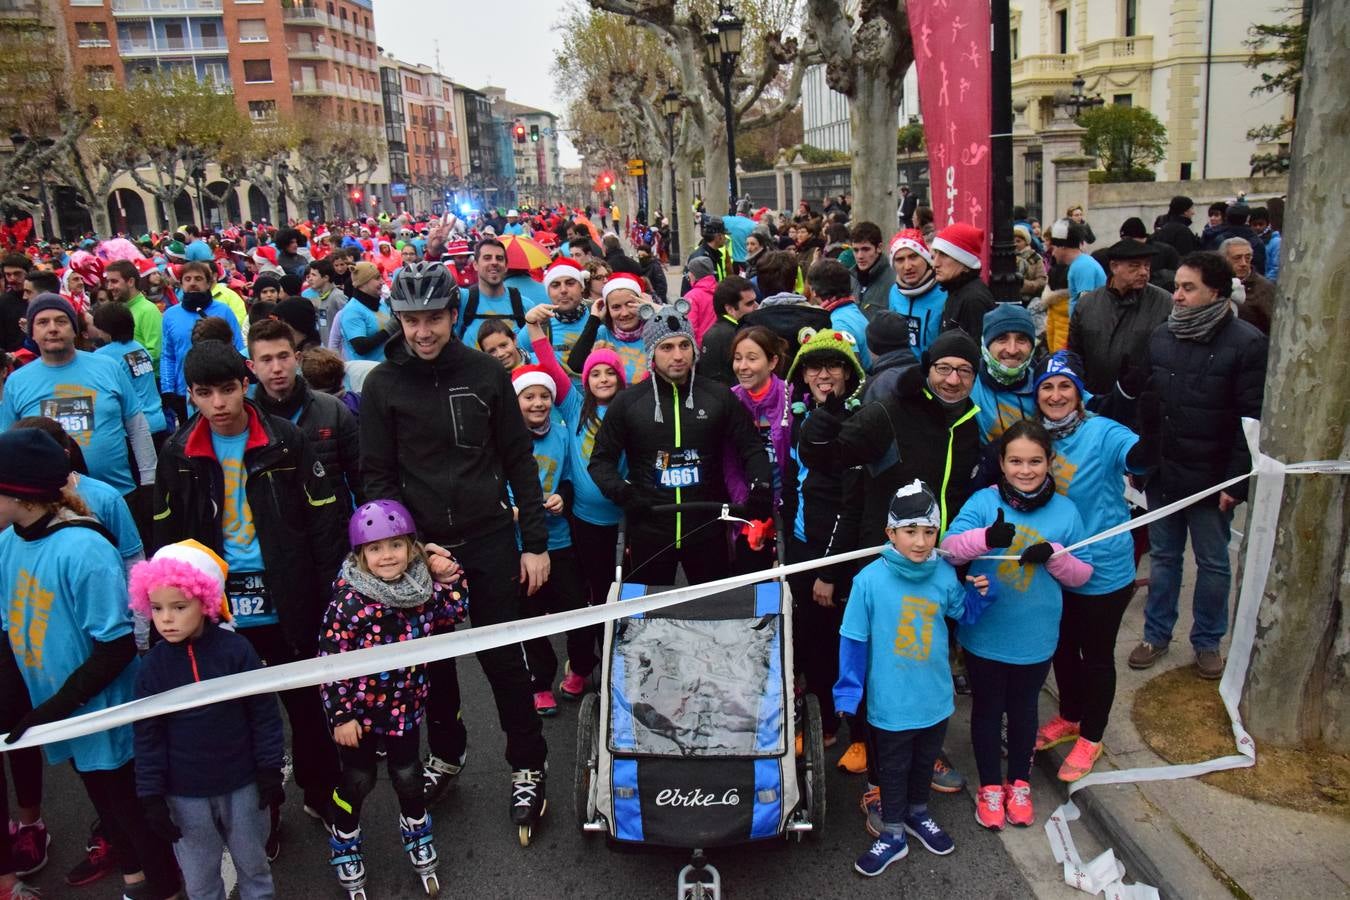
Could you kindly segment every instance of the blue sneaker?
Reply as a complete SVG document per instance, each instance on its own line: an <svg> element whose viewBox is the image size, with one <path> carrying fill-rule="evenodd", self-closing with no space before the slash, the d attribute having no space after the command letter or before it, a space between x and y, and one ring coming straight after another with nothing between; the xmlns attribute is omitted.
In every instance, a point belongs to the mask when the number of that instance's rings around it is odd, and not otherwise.
<svg viewBox="0 0 1350 900"><path fill-rule="evenodd" d="M884 832L872 845L870 849L855 862L855 870L864 876L873 877L879 875L892 863L905 857L909 851L904 833Z"/></svg>
<svg viewBox="0 0 1350 900"><path fill-rule="evenodd" d="M954 843L950 837L936 822L929 813L917 814L910 813L904 820L904 828L907 833L914 836L928 851L936 855L948 855L954 851Z"/></svg>

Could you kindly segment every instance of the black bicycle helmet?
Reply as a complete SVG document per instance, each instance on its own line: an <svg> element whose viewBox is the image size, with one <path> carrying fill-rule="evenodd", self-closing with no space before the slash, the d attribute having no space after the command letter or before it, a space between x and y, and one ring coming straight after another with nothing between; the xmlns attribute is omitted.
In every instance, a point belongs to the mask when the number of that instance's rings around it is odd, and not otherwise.
<svg viewBox="0 0 1350 900"><path fill-rule="evenodd" d="M419 312L446 309L457 310L460 302L460 292L458 284L445 265L439 262L412 262L401 267L392 284L388 300L392 312Z"/></svg>

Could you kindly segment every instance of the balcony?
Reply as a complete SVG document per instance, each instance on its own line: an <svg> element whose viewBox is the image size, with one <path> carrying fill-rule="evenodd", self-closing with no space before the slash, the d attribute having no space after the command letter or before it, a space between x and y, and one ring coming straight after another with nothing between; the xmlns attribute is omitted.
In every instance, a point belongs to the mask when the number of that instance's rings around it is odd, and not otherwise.
<svg viewBox="0 0 1350 900"><path fill-rule="evenodd" d="M152 37L136 39L130 38L118 40L120 55L124 58L152 57L167 55L197 55L202 54L219 55L226 52L227 46L223 38L205 40L198 37L184 38L168 38L160 39Z"/></svg>
<svg viewBox="0 0 1350 900"><path fill-rule="evenodd" d="M1152 35L1105 39L1087 44L1082 51L1082 62L1085 69L1141 66L1152 62Z"/></svg>
<svg viewBox="0 0 1350 900"><path fill-rule="evenodd" d="M309 44L287 44L287 55L289 59L312 60L334 60L334 51L331 45L325 42L314 42Z"/></svg>
<svg viewBox="0 0 1350 900"><path fill-rule="evenodd" d="M282 9L283 18L288 21L304 24L315 24L327 27L335 27L332 19L324 11L312 6L297 6Z"/></svg>
<svg viewBox="0 0 1350 900"><path fill-rule="evenodd" d="M222 12L222 0L112 0L111 6L114 16L137 17L162 14L171 15L209 15L220 16Z"/></svg>
<svg viewBox="0 0 1350 900"><path fill-rule="evenodd" d="M340 86L335 82L324 79L292 80L292 94L297 97L312 96L340 96L339 91Z"/></svg>

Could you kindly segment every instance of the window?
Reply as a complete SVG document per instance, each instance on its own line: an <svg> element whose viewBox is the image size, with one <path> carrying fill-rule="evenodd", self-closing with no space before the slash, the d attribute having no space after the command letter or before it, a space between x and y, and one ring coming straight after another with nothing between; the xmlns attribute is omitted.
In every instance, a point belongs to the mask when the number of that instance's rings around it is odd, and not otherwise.
<svg viewBox="0 0 1350 900"><path fill-rule="evenodd" d="M275 120L277 115L276 104L276 100L257 100L248 102L248 108L250 119L255 122Z"/></svg>
<svg viewBox="0 0 1350 900"><path fill-rule="evenodd" d="M1192 163L1188 162L1180 164L1180 180L1185 181L1191 180L1192 174Z"/></svg>
<svg viewBox="0 0 1350 900"><path fill-rule="evenodd" d="M1113 105L1128 108L1132 106L1132 94L1115 94L1112 101Z"/></svg>
<svg viewBox="0 0 1350 900"><path fill-rule="evenodd" d="M1068 11L1062 8L1055 13L1056 29L1058 48L1058 53L1066 55L1069 51L1069 34Z"/></svg>
<svg viewBox="0 0 1350 900"><path fill-rule="evenodd" d="M273 82L270 59L262 59L258 60L243 60L244 78L246 83L268 83Z"/></svg>
<svg viewBox="0 0 1350 900"><path fill-rule="evenodd" d="M221 38L219 25L213 22L206 22L199 25L200 41L200 46L204 48L214 48L218 47L223 49L224 44Z"/></svg>
<svg viewBox="0 0 1350 900"><path fill-rule="evenodd" d="M76 31L79 47L83 48L96 47L111 47L106 22L97 21L93 22L76 22Z"/></svg>
<svg viewBox="0 0 1350 900"><path fill-rule="evenodd" d="M1137 35L1137 0L1123 0L1124 7L1123 24L1123 34L1127 37L1132 37Z"/></svg>
<svg viewBox="0 0 1350 900"><path fill-rule="evenodd" d="M86 81L89 88L95 90L111 90L114 85L114 74L112 66L90 66L85 69Z"/></svg>
<svg viewBox="0 0 1350 900"><path fill-rule="evenodd" d="M183 24L175 22L170 22L165 24L164 31L166 42L166 48L176 50L187 48L184 37Z"/></svg>
<svg viewBox="0 0 1350 900"><path fill-rule="evenodd" d="M264 42L269 41L265 19L242 19L238 21L239 31L239 39L241 43Z"/></svg>
<svg viewBox="0 0 1350 900"><path fill-rule="evenodd" d="M1010 34L1010 43L1011 57L1014 61L1020 58L1020 33L1018 28L1012 28Z"/></svg>

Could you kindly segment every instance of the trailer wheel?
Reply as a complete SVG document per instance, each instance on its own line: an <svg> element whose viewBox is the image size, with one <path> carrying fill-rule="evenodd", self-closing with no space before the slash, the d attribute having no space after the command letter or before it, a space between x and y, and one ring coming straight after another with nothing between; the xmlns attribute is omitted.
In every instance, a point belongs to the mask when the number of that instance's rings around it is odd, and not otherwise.
<svg viewBox="0 0 1350 900"><path fill-rule="evenodd" d="M803 699L803 713L801 721L803 736L803 775L801 789L807 819L812 826L811 837L817 840L821 838L824 830L826 803L826 763L824 750L821 713L818 698L808 693Z"/></svg>
<svg viewBox="0 0 1350 900"><path fill-rule="evenodd" d="M578 826L582 827L595 819L596 811L594 807L594 788L598 765L599 711L599 695L588 692L582 699L578 710L577 741L574 793L575 814Z"/></svg>

